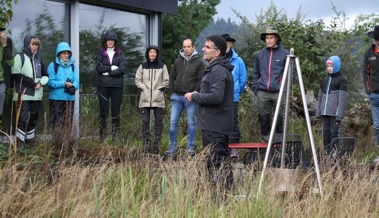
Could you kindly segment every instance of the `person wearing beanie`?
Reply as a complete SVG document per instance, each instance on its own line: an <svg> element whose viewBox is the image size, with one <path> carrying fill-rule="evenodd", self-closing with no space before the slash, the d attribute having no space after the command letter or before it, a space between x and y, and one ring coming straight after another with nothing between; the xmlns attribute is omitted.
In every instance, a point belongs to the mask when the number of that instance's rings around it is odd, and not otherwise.
<svg viewBox="0 0 379 218"><path fill-rule="evenodd" d="M230 151L228 144L233 131L233 123L229 121L233 120L233 105L234 85L233 76L231 72L234 67L225 56L227 47L225 39L218 35L213 35L206 38L205 46L202 49L203 57L209 64L204 73L202 78L200 92L189 92L183 96L190 102L194 102L198 103L197 118L198 126L202 131L202 139L203 147L208 149L207 156L207 166L212 184L216 184L220 187L227 188L231 188L233 183L233 175L229 161Z"/></svg>
<svg viewBox="0 0 379 218"><path fill-rule="evenodd" d="M276 107L278 98L287 57L290 53L282 47L281 42L282 40L276 28L268 26L265 32L261 33L260 39L266 43L266 47L259 51L255 59L253 71L252 89L257 97L258 103L258 118L261 128L261 142L268 142L271 130L272 114ZM275 128L275 133L283 133L283 116L281 113L278 118L277 126Z"/></svg>
<svg viewBox="0 0 379 218"><path fill-rule="evenodd" d="M98 75L98 81L97 85L100 110L100 139L103 140L107 134L107 118L109 107L109 103L111 103L112 131L112 139L117 143L122 143L120 139L120 112L124 82L124 77L126 66L126 57L124 53L120 48L118 42L118 36L113 32L111 31L106 33L102 42L102 48L96 53L96 68Z"/></svg>
<svg viewBox="0 0 379 218"><path fill-rule="evenodd" d="M247 78L247 74L245 65L242 59L235 51L232 47L236 41L233 37L232 39L229 34L222 34L221 36L224 38L227 44L226 56L230 61L234 68L232 72L234 80L234 103L233 126L233 133L230 138L230 143L239 143L241 138L241 134L240 129L238 123L238 110L239 96L241 95L245 88ZM238 158L239 154L237 149L231 149L231 157Z"/></svg>
<svg viewBox="0 0 379 218"><path fill-rule="evenodd" d="M4 72L3 63L9 66L10 67L12 67L14 63L14 58L12 52L11 39L7 37L6 33L5 32L4 33L5 27L0 26L0 129L2 125L2 116L6 93L6 85L4 82Z"/></svg>
<svg viewBox="0 0 379 218"><path fill-rule="evenodd" d="M179 125L178 125L183 109L186 111L187 130L188 134L186 152L189 156L193 156L195 152L196 124L196 115L197 103L193 102L188 102L184 97L185 92L199 91L201 79L206 67L206 65L204 61L195 49L196 48L194 42L190 37L183 40L182 48L179 52L179 57L175 60L170 76L170 93L171 105L170 126L169 130L170 136L168 149L164 152L165 156L174 156L178 151L178 147L177 138Z"/></svg>
<svg viewBox="0 0 379 218"><path fill-rule="evenodd" d="M333 146L331 142L340 135L341 120L343 119L345 111L347 104L347 98L348 94L347 89L347 82L345 78L341 75L340 70L340 58L336 56L330 56L326 61L326 66L327 74L325 78L321 81L318 97L318 102L316 110L316 117L321 118L322 124L322 131L324 151L325 155L329 155L333 151Z"/></svg>
<svg viewBox="0 0 379 218"><path fill-rule="evenodd" d="M74 112L75 96L76 92L79 88L79 79L78 70L74 63L75 62L72 56L71 48L67 42L60 42L56 48L56 56L54 61L50 63L47 70L49 77L48 86L50 91L49 96L50 124L51 123L53 131L53 144L59 148L61 147L63 142L72 139L71 134L72 124Z"/></svg>
<svg viewBox="0 0 379 218"><path fill-rule="evenodd" d="M39 56L39 52L41 47L41 41L37 36L29 34L24 37L24 46L23 51L15 56L13 65L11 78L13 79L15 91L13 95L13 101L18 102L20 93L22 102L17 125L17 131L16 135L17 137L18 147L22 148L26 148L26 144L31 147L34 146L35 140L35 129L37 125L39 111L42 103L43 95L43 86L48 83L49 78L43 63Z"/></svg>
<svg viewBox="0 0 379 218"><path fill-rule="evenodd" d="M379 25L375 26L374 30L367 33L368 37L373 39L373 42L370 47L366 50L363 61L362 72L363 80L366 92L369 98L372 115L373 125L376 135L376 145L379 146ZM379 156L373 160L375 163L379 163Z"/></svg>
<svg viewBox="0 0 379 218"><path fill-rule="evenodd" d="M141 90L139 106L142 117L142 136L144 140L144 151L149 153L158 154L163 128L163 117L165 105L164 91L169 86L169 74L166 65L159 60L159 47L152 45L147 47L145 52L146 62L142 63L137 70L135 80L136 87ZM155 124L155 131L154 144L151 146L150 131L150 113L152 110L154 114Z"/></svg>

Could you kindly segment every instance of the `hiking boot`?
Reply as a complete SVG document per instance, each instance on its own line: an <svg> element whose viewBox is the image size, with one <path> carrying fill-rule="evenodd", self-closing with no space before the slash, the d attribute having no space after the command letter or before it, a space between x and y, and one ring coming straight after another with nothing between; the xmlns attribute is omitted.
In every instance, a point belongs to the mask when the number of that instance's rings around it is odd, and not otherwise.
<svg viewBox="0 0 379 218"><path fill-rule="evenodd" d="M178 151L175 145L175 147L173 146L169 146L168 151L167 149L164 153L165 156L171 156L175 155Z"/></svg>
<svg viewBox="0 0 379 218"><path fill-rule="evenodd" d="M19 139L17 139L17 144L18 148L23 149L25 148L25 142Z"/></svg>
<svg viewBox="0 0 379 218"><path fill-rule="evenodd" d="M30 140L26 140L25 144L29 146L30 147L34 147L35 143L35 140L33 139L28 139Z"/></svg>
<svg viewBox="0 0 379 218"><path fill-rule="evenodd" d="M195 150L192 148L187 148L186 153L186 154L190 156L194 156L195 154Z"/></svg>
<svg viewBox="0 0 379 218"><path fill-rule="evenodd" d="M159 150L158 146L153 146L148 148L148 152L154 154L159 154Z"/></svg>
<svg viewBox="0 0 379 218"><path fill-rule="evenodd" d="M239 154L237 149L233 148L232 150L231 148L231 153L230 157L235 158L239 158Z"/></svg>
<svg viewBox="0 0 379 218"><path fill-rule="evenodd" d="M150 143L150 140L149 139L145 139L144 142L144 152L147 153L150 151L150 145L151 147Z"/></svg>

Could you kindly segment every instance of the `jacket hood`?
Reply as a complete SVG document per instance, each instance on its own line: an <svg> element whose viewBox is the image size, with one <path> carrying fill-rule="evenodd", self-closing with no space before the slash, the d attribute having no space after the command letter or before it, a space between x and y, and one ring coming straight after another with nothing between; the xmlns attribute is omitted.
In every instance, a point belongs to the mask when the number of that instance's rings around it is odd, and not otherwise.
<svg viewBox="0 0 379 218"><path fill-rule="evenodd" d="M56 50L56 56L59 56L59 53L64 51L68 51L72 52L70 47L68 43L66 42L62 42L58 44ZM70 56L71 58L71 55Z"/></svg>
<svg viewBox="0 0 379 218"><path fill-rule="evenodd" d="M187 58L185 54L183 49L182 48L179 52L180 56L187 60L191 60L194 56L198 55L198 52L195 50L193 51L189 58Z"/></svg>
<svg viewBox="0 0 379 218"><path fill-rule="evenodd" d="M340 58L337 56L330 56L325 62L326 64L329 59L333 62L333 73L334 73L340 72Z"/></svg>
<svg viewBox="0 0 379 218"><path fill-rule="evenodd" d="M146 62L147 61L149 61L149 56L148 54L151 49L155 49L157 51L157 55L156 60L158 60L159 56L159 54L160 52L158 47L154 45L151 45L147 47L145 53Z"/></svg>
<svg viewBox="0 0 379 218"><path fill-rule="evenodd" d="M32 56L33 55L30 48L30 43L32 38L38 38L37 36L30 34L29 34L24 37L24 47L23 52L29 56ZM38 46L38 49L36 53L37 55L39 51L41 47L41 46L42 45Z"/></svg>
<svg viewBox="0 0 379 218"><path fill-rule="evenodd" d="M110 31L106 33L103 39L103 43L107 41L108 40L114 40L116 45L118 41L118 38L115 32Z"/></svg>
<svg viewBox="0 0 379 218"><path fill-rule="evenodd" d="M56 48L56 62L59 63L60 63L59 53L63 52L64 51L70 51L72 53L70 46L69 45L67 42L62 42L58 44ZM69 58L71 64L73 61L72 54L71 54Z"/></svg>

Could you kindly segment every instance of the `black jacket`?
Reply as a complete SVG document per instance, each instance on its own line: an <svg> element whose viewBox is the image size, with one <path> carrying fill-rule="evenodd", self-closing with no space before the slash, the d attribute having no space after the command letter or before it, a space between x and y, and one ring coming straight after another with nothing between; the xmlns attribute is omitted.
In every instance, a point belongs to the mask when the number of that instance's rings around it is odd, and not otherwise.
<svg viewBox="0 0 379 218"><path fill-rule="evenodd" d="M364 84L367 94L370 94L371 92L379 94L379 54L375 52L374 53L375 48L375 44L372 44L369 49L366 50L364 57L363 64L363 68L362 72Z"/></svg>
<svg viewBox="0 0 379 218"><path fill-rule="evenodd" d="M203 60L196 51L196 50L192 53L191 57L187 60L183 51L181 49L180 56L175 60L173 68L170 74L170 83L169 87L171 93L175 93L181 95L182 95L188 92L199 91L200 87L201 78L205 70L206 66Z"/></svg>
<svg viewBox="0 0 379 218"><path fill-rule="evenodd" d="M97 87L118 87L122 88L124 84L124 75L126 67L126 57L124 53L117 47L111 63L107 51L105 48L101 48L96 55L96 69L98 73L98 82ZM104 40L109 39L115 40L117 45L117 39L116 35L112 32L108 32ZM112 65L118 66L118 69L112 71L111 68ZM109 75L104 76L103 73L108 73Z"/></svg>
<svg viewBox="0 0 379 218"><path fill-rule="evenodd" d="M213 131L229 135L231 135L233 127L232 122L234 97L234 85L233 76L231 72L234 67L225 56L223 57L219 57L212 62L207 68L203 75L201 83L200 93L194 93L191 99L199 104L197 114L198 127L201 129Z"/></svg>

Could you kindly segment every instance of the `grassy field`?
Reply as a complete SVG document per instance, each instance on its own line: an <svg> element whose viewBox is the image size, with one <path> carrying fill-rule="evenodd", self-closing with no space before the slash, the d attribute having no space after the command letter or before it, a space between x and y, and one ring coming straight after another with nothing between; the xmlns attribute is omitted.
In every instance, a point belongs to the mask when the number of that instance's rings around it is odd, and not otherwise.
<svg viewBox="0 0 379 218"><path fill-rule="evenodd" d="M291 179L285 182L282 176L278 179L278 169L267 168L262 188L257 196L260 171L256 172L254 166L243 166L239 163L234 163L234 186L232 190L217 192L208 180L204 160L204 155L201 153L192 158L180 155L177 160L164 160L160 157L143 154L137 155L118 149L108 156L93 158L70 158L60 162L50 163L36 156L29 156L20 164L15 164L10 161L3 165L0 172L0 211L1 217L379 217L379 183L378 171L368 164L354 162L341 169L333 165L322 165L322 194L317 192L318 186L314 169L302 170L291 170ZM115 152L120 152L122 157L114 158ZM280 188L284 185L289 191L285 192Z"/></svg>
<svg viewBox="0 0 379 218"><path fill-rule="evenodd" d="M268 167L259 194L258 189L261 173L261 164L243 165L243 150L239 159L232 162L234 175L234 187L230 190L219 190L208 180L204 151L201 145L201 134L199 130L196 139L196 157L183 155L186 143L186 123L181 118L178 139L180 154L176 160L164 160L161 155L150 155L142 152L142 142L140 130L141 119L137 108L123 105L121 116L123 147L119 147L110 138L100 142L97 135L96 107L91 108L89 100L86 109L81 111L81 132L77 140L67 137L62 150L52 147L52 143L47 136L50 132L46 121L41 121L43 128L39 128L40 137L35 148L15 151L10 143L0 144L0 217L174 217L215 217L347 217L379 217L379 171L370 162L379 154L375 145L374 130L370 125L366 114L359 120L356 115L344 118L342 136L352 136L357 138L357 146L350 162L342 167L338 164L319 158L320 163L322 192L320 192L313 164L308 168L300 167L294 170L281 170L277 168ZM250 142L259 141L259 126L257 122L257 108L250 105L256 105L254 98L246 95L240 103L240 127L242 131L242 142ZM303 119L292 114L288 132L300 135L305 148L309 154L310 143ZM162 155L168 144L169 100L166 105L165 127L160 148ZM318 151L322 150L319 121L312 121L315 141Z"/></svg>

